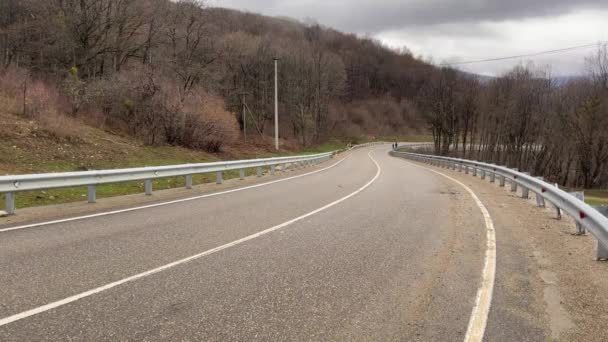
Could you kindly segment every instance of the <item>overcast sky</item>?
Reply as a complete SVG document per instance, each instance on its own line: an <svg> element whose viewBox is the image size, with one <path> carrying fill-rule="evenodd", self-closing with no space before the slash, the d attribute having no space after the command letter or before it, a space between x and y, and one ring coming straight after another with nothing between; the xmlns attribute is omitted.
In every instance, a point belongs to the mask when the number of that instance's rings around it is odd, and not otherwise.
<svg viewBox="0 0 608 342"><path fill-rule="evenodd" d="M525 54L608 41L608 0L210 0L210 5L234 8L274 16L287 16L302 20L311 20L344 31L375 37L391 47L407 47L416 55L437 63L465 61ZM516 64L530 60L540 65L550 65L552 74L556 76L574 75L584 73L584 56L593 52L593 47L569 52L525 59L487 63L478 63L459 67L464 70L487 75L497 75Z"/></svg>

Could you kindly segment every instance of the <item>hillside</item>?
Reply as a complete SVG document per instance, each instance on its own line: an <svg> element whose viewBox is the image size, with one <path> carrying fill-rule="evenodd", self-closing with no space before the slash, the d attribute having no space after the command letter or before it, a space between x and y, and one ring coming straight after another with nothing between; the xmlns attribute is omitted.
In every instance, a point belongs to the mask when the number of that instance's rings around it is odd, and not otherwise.
<svg viewBox="0 0 608 342"><path fill-rule="evenodd" d="M0 111L0 165L0 175L75 171L116 168L136 167L208 162L222 159L251 158L269 156L275 154L270 143L255 141L232 148L220 154L211 154L206 152L168 145L158 146L150 146L128 136L98 129L61 115L42 121L28 120L16 115ZM17 206L21 208L47 204L80 201L85 197L86 188L76 188L20 193L17 197ZM98 186L99 198L143 192L143 183L136 182ZM184 180L180 178L170 178L155 181L154 188L159 189L183 186ZM214 181L213 175L195 175L194 184ZM281 153L305 153L309 152L296 149L287 149ZM316 150L338 148L342 146L318 146ZM226 179L236 175L227 174ZM4 198L0 194L0 202Z"/></svg>
<svg viewBox="0 0 608 342"><path fill-rule="evenodd" d="M279 58L279 104L281 137L303 146L318 144L336 137L346 140L361 135L395 135L426 132L426 126L419 117L415 102L418 87L433 67L416 59L406 50L399 52L386 48L376 41L316 25L308 25L292 20L205 6L199 1L139 0L122 2L95 0L50 2L38 0L23 2L13 0L0 4L0 46L4 60L0 68L0 92L28 105L21 110L26 117L44 116L46 111L56 111L80 118L89 125L130 135L150 145L165 143L216 152L237 143L247 125L249 135L273 135L274 73L273 58Z"/></svg>

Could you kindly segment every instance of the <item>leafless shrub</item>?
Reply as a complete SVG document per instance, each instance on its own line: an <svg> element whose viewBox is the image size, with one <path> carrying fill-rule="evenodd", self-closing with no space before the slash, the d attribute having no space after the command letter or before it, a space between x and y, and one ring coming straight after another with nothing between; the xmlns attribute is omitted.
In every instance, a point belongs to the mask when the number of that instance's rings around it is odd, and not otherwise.
<svg viewBox="0 0 608 342"><path fill-rule="evenodd" d="M22 115L30 119L38 119L46 116L55 114L61 110L60 101L61 95L57 88L48 83L33 78L27 70L22 68L12 67L0 72L0 97L4 103L3 108L13 113Z"/></svg>

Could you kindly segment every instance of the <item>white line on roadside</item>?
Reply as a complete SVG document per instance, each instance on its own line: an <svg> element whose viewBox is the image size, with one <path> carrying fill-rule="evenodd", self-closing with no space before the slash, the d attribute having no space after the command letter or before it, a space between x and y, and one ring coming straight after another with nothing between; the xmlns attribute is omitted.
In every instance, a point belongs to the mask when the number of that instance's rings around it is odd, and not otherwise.
<svg viewBox="0 0 608 342"><path fill-rule="evenodd" d="M234 189L181 199L141 206L130 208L99 213L74 217L24 225L11 227L0 229L0 233L12 231L49 225L74 221L98 217L103 216L112 215L145 209L179 203L205 198L232 193L270 185L311 175L330 169L338 165L351 156L352 154L345 157L333 164L325 168L299 175L272 181Z"/></svg>
<svg viewBox="0 0 608 342"><path fill-rule="evenodd" d="M381 173L381 167L371 155L371 150L367 155L377 167L377 171L374 177L364 185L355 191L341 198L315 210L280 224L259 232L209 250L165 265L157 268L116 281L100 287L83 292L73 296L32 309L4 318L0 319L0 327L16 321L42 313L110 289L166 270L223 250L243 243L286 227L294 223L316 214L347 200L361 192L367 188L378 179Z"/></svg>
<svg viewBox="0 0 608 342"><path fill-rule="evenodd" d="M486 249L484 265L480 285L478 289L475 304L472 311L464 341L467 342L479 342L483 341L492 300L496 269L496 241L494 224L488 210L475 193L471 189L461 182L449 176L435 170L409 162L408 164L433 172L446 178L462 186L471 196L481 211L485 221L487 246Z"/></svg>

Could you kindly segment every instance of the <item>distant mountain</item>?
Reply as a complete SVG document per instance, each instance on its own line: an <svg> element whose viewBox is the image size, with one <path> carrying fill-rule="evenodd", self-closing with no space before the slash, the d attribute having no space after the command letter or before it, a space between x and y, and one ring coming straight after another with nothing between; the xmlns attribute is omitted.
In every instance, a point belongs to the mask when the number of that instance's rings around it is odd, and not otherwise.
<svg viewBox="0 0 608 342"><path fill-rule="evenodd" d="M552 80L557 86L563 85L569 82L579 80L584 79L584 76L576 75L571 75L569 76L557 76L552 78Z"/></svg>

